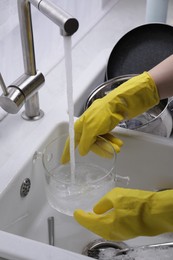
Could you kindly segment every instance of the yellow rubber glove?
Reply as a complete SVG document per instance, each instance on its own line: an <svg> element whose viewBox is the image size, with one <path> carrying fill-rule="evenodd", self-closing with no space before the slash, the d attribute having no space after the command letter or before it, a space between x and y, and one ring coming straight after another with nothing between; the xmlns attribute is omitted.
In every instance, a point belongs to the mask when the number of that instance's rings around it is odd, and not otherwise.
<svg viewBox="0 0 173 260"><path fill-rule="evenodd" d="M157 89L155 84L153 80L147 72L144 72L143 74L134 77L127 81L104 97L93 102L93 103L82 115L75 123L75 145L78 146L79 153L83 155L87 154L91 148L97 141L97 136L101 135L102 136L107 139L115 139L111 141L114 145L116 151L118 152L122 144L120 140L115 137L106 136L104 135L108 133L123 120L132 118L136 116L141 114L149 109L159 103L159 97ZM62 163L66 163L69 159L69 142L67 142L62 156Z"/></svg>
<svg viewBox="0 0 173 260"><path fill-rule="evenodd" d="M111 143L112 146L116 152L120 152L120 148L123 144L122 140L109 133L101 136L108 142L102 142L99 138L98 139L97 137L95 143L90 146L90 150L101 157L112 158L113 154L113 150L110 151L110 144L108 147L107 143ZM63 153L61 159L61 163L64 164L70 161L70 141L69 137L68 137L64 147ZM80 139L76 133L75 134L75 146L76 148L78 144Z"/></svg>
<svg viewBox="0 0 173 260"><path fill-rule="evenodd" d="M105 239L112 240L121 241L140 236L154 236L159 234L173 231L173 190L169 190L165 191L157 192L146 191L120 188L115 188L108 193L97 203L93 209L94 213L87 213L82 210L76 210L74 213L74 217L78 223L98 235Z"/></svg>

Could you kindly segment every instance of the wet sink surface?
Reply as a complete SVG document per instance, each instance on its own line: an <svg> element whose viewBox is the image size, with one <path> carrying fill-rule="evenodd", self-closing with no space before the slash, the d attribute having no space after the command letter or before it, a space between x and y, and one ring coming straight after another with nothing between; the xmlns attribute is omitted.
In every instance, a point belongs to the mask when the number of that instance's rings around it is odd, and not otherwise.
<svg viewBox="0 0 173 260"><path fill-rule="evenodd" d="M54 251L58 248L66 249L68 252L76 252L75 257L70 253L70 258L68 254L66 259L78 259L83 250L88 243L98 238L98 237L77 224L72 217L64 215L51 208L47 201L44 186L44 170L42 162L40 158L35 161L35 153L43 150L48 143L60 135L68 132L68 123L63 121L67 119L67 115L62 113L58 117L59 123L54 124L56 117L51 113L47 117L47 121L40 124L42 136L44 133L45 138L41 138L37 131L32 134L32 139L37 140L38 145L32 145L29 150L25 150L26 156L22 154L16 154L17 163L16 174L10 174L14 171L12 166L8 172L8 182L4 189L0 182L0 256L6 256L6 252L12 250L12 254L18 252L16 258L14 256L8 259L32 259L38 259L38 255L30 258L28 255L20 258L21 249L18 245L23 245L26 252L37 252L38 247L42 252L49 249L49 253ZM169 139L120 128L117 127L114 133L124 141L124 145L117 159L116 174L122 176L127 176L131 179L127 188L134 188L152 190L156 190L173 188L172 162L173 146L173 139ZM76 87L79 91L75 95L75 116L79 116L83 108L83 104L85 103L86 97L95 86L103 82L103 72L105 68L105 57L102 62L97 60L87 73L89 79L83 90L80 86L84 86L83 75L81 83L80 79ZM129 246L134 246L152 244L173 241L172 233L156 237L141 237L129 240L124 242ZM48 218L54 216L55 247L48 246L49 241L48 232ZM21 185L26 178L30 180L30 188L27 196L21 198ZM119 179L116 186L127 187L127 183ZM42 243L37 245L34 250L29 249L31 245L33 249L36 241ZM99 64L98 73L96 73L96 64ZM9 246L9 242L14 245L14 250ZM45 257L43 254L42 259L50 259ZM21 160L26 157L25 161ZM6 241L5 245L2 243Z"/></svg>
<svg viewBox="0 0 173 260"><path fill-rule="evenodd" d="M49 243L48 236L48 218L53 215L55 222L55 246L75 252L80 253L86 245L97 237L77 224L72 217L64 215L51 208L48 203L46 198L44 186L44 170L41 159L35 160L35 150L26 164L21 170L13 181L1 195L0 200L0 229L4 231L47 244ZM172 165L173 143L167 139L134 132L118 128L116 133L124 142L124 146L119 156L118 154L116 171L118 175L127 176L131 179L127 188L134 188L154 190L158 190L173 187L173 177L171 171ZM172 241L173 237L171 234L150 238L142 237L124 242L129 246L135 246ZM68 131L68 124L65 122L57 125L37 151L42 151L45 145L61 134ZM30 180L31 184L29 192L26 197L21 197L20 193L21 185L26 178ZM126 187L126 184L120 180L116 186ZM166 167L162 160L166 160Z"/></svg>

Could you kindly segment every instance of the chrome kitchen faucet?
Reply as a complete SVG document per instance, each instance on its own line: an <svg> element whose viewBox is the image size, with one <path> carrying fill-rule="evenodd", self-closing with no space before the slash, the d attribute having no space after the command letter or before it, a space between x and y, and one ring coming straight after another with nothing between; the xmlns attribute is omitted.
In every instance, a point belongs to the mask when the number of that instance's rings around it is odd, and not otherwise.
<svg viewBox="0 0 173 260"><path fill-rule="evenodd" d="M77 19L73 18L72 16L56 5L47 0L18 0L18 10L20 30L22 45L23 56L24 64L24 74L20 77L7 88L5 84L1 74L0 75L0 85L2 89L3 93L0 97L0 106L7 112L12 114L16 114L25 103L25 110L22 114L22 117L27 120L37 120L41 118L44 114L40 108L39 103L38 90L43 84L45 80L44 75L40 72L36 68L34 45L31 12L31 8L30 3L34 6L42 13L46 16L57 25L58 25L60 29L60 33L64 36L70 36L76 32L79 25Z"/></svg>

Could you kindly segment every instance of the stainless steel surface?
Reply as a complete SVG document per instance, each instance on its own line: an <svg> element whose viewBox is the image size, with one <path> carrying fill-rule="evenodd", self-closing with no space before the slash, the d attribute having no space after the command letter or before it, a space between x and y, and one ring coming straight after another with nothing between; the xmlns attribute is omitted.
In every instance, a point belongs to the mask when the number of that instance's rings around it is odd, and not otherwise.
<svg viewBox="0 0 173 260"><path fill-rule="evenodd" d="M99 254L102 250L106 252L107 249L112 249L113 254L115 254L121 250L125 250L129 247L123 242L121 242L111 241L100 238L90 242L91 243L87 244L85 248L83 249L82 254L93 258L99 259Z"/></svg>
<svg viewBox="0 0 173 260"><path fill-rule="evenodd" d="M54 217L52 216L53 217L49 217L48 220L48 231L49 241L49 245L55 246L54 245Z"/></svg>
<svg viewBox="0 0 173 260"><path fill-rule="evenodd" d="M8 95L8 91L2 76L0 72L0 86L3 92L4 96L7 96Z"/></svg>
<svg viewBox="0 0 173 260"><path fill-rule="evenodd" d="M173 248L173 242L165 242L167 243L162 243L147 245L140 246L134 247L127 247L122 249L122 248L106 246L105 247L101 246L97 246L87 250L87 255L95 259L102 259L102 256L105 255L106 257L107 253L109 257L111 253L111 257L109 259L117 259L116 256L127 255L128 257L128 253L137 250L137 251L144 250L149 250L153 249L154 250L158 248L163 250L164 249L168 249ZM105 258L107 259L109 258Z"/></svg>
<svg viewBox="0 0 173 260"><path fill-rule="evenodd" d="M153 134L166 137L170 137L172 130L173 124L173 120L169 109L168 108L169 103L168 99L164 99L166 100L161 100L160 103L146 112L130 120L126 120L122 122L120 122L119 126L125 128ZM86 110L96 99L101 98L108 94L111 91L116 88L120 85L125 82L132 77L136 75L133 74L131 75L126 75L114 78L110 80L105 82L92 91L87 100L84 109Z"/></svg>
<svg viewBox="0 0 173 260"><path fill-rule="evenodd" d="M22 118L26 120L30 120L31 116L33 121L36 120L40 119L44 116L44 112L40 109L39 102L39 97L37 92L36 94L31 97L30 99L25 102L25 110L26 111L22 112Z"/></svg>
<svg viewBox="0 0 173 260"><path fill-rule="evenodd" d="M101 98L108 94L111 91L123 83L131 78L132 77L137 75L135 74L131 74L129 75L125 75L114 78L102 83L102 84L97 87L92 91L87 99L85 106L84 104L84 109L86 110L96 99Z"/></svg>
<svg viewBox="0 0 173 260"><path fill-rule="evenodd" d="M44 82L44 77L42 73L38 72L37 71L35 75L30 75L24 74L13 83L7 88L8 94L9 95L1 95L0 98L0 105L3 109L9 113L14 114L16 114L20 109L29 99L30 103L34 97L37 96L37 92ZM39 115L40 111L39 106L37 108L37 112L34 108L38 105L38 97L37 99L32 106L33 112L33 114L29 113L28 117L34 117ZM28 113L28 109L26 109L25 113L27 114Z"/></svg>
<svg viewBox="0 0 173 260"><path fill-rule="evenodd" d="M61 8L47 0L43 0L39 2L38 9L46 16L57 25L60 27L61 34L65 36L69 36L75 33L77 30L79 26L77 19L74 18L69 14Z"/></svg>
<svg viewBox="0 0 173 260"><path fill-rule="evenodd" d="M31 186L31 182L29 178L27 178L23 180L20 190L20 193L21 197L26 197L28 194L30 190Z"/></svg>
<svg viewBox="0 0 173 260"><path fill-rule="evenodd" d="M24 64L24 74L11 85L7 89L2 77L0 77L0 85L3 91L3 93L0 98L0 106L6 111L13 114L17 113L25 103L25 110L22 114L22 117L27 120L37 120L43 117L44 114L42 110L40 110L39 101L38 90L43 84L45 80L43 74L37 71L36 66L34 45L32 24L31 13L31 4L32 4L52 21L60 27L61 33L65 36L69 36L76 32L78 28L78 21L66 12L54 4L47 0L18 0L18 9L19 21L21 37L23 56Z"/></svg>
<svg viewBox="0 0 173 260"><path fill-rule="evenodd" d="M13 87L8 87L8 95L1 95L0 98L0 106L7 112L12 114L16 114L20 109L24 103L25 101L25 97L21 91L17 88Z"/></svg>

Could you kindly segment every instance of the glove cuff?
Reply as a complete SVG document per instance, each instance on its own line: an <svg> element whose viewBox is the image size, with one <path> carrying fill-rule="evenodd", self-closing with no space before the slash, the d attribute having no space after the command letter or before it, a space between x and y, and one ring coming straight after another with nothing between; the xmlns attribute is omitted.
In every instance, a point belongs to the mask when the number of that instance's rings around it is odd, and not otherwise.
<svg viewBox="0 0 173 260"><path fill-rule="evenodd" d="M148 110L159 103L160 100L158 92L156 85L154 81L148 72L145 72L141 74L132 78L124 83L106 96L105 101L107 98L107 100L110 105L112 112L119 114L125 119L130 119L139 115Z"/></svg>
<svg viewBox="0 0 173 260"><path fill-rule="evenodd" d="M139 115L155 106L156 105L160 102L160 100L158 92L156 85L154 81L148 72L147 72L142 73L142 74L131 79L131 83L130 81L131 86L136 85L136 87L134 87L134 92L136 88L136 93L132 93L132 94L135 97L133 101L129 104L134 107L134 109L130 109L130 112L133 111L131 112L133 113L129 113L128 118L132 118ZM136 111L135 109L136 106Z"/></svg>

